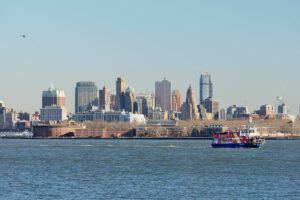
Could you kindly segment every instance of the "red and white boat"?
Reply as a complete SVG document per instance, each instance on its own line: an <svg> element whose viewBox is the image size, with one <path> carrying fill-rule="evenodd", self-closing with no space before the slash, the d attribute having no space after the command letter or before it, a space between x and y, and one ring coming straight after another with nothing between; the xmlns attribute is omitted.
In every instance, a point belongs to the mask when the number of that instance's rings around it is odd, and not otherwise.
<svg viewBox="0 0 300 200"><path fill-rule="evenodd" d="M265 142L265 139L261 137L259 133L256 128L244 128L246 129L242 129L239 131L228 131L226 132L213 134L213 136L212 147L217 148L258 148L262 146Z"/></svg>

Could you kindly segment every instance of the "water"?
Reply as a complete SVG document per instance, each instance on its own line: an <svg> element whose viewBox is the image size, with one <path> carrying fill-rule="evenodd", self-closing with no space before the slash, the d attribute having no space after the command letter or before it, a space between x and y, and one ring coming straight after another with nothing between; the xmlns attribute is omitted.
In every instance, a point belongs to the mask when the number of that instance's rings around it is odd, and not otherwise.
<svg viewBox="0 0 300 200"><path fill-rule="evenodd" d="M300 199L300 140L286 141L269 141L260 149L214 149L210 147L210 141L166 140L162 141L154 140L0 140L0 170L1 174L0 183L0 198L5 200L14 199Z"/></svg>

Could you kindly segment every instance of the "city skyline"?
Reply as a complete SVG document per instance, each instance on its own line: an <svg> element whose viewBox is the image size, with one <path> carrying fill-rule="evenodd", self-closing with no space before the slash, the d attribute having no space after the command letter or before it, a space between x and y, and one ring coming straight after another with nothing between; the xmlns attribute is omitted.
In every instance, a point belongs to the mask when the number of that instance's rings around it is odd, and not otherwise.
<svg viewBox="0 0 300 200"><path fill-rule="evenodd" d="M40 93L51 83L65 91L67 111L74 112L74 85L79 81L95 81L100 89L104 84L114 93L115 77L122 76L137 92L154 91L154 83L166 76L172 83L172 88L180 90L181 94L185 94L186 88L191 84L196 91L197 103L199 99L199 78L201 73L208 72L212 75L214 86L214 98L220 102L220 108L225 108L232 104L249 106L252 112L263 104L272 104L276 107L276 96L282 96L290 107L291 113L297 116L300 102L300 95L295 89L299 82L297 77L300 73L299 46L300 17L298 12L300 3L296 1L211 2L195 1L151 2L125 1L104 2L92 1L88 4L79 1L75 3L67 1L57 4L51 1L43 2L28 1L24 2L10 1L2 1L0 9L0 44L0 63L2 74L0 84L0 100L4 101L8 107L31 112L39 110L41 106Z"/></svg>

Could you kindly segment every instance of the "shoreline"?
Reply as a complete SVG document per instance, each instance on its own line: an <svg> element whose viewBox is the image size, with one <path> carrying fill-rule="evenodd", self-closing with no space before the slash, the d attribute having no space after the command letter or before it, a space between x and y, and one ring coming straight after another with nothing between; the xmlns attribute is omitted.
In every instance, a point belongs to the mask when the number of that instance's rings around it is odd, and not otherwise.
<svg viewBox="0 0 300 200"><path fill-rule="evenodd" d="M9 140L16 139L35 140L212 140L212 138L200 137L147 137L123 137L109 138L89 137L83 138L85 137L80 138L62 137L61 138L57 137L52 137L54 138L48 137L34 137L30 138L26 137L2 137L4 138L0 138L1 139L11 139ZM265 138L265 140L300 140L300 137L287 138L283 138L269 137L270 138Z"/></svg>

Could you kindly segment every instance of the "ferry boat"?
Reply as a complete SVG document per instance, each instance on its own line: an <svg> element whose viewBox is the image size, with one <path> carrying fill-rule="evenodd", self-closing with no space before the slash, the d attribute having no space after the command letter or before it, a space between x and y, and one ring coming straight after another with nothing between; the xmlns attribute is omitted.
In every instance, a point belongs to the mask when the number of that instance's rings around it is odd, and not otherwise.
<svg viewBox="0 0 300 200"><path fill-rule="evenodd" d="M258 148L262 146L265 142L265 139L261 137L259 133L256 128L244 128L239 131L230 132L230 131L226 132L213 134L213 136L212 147L217 148Z"/></svg>

